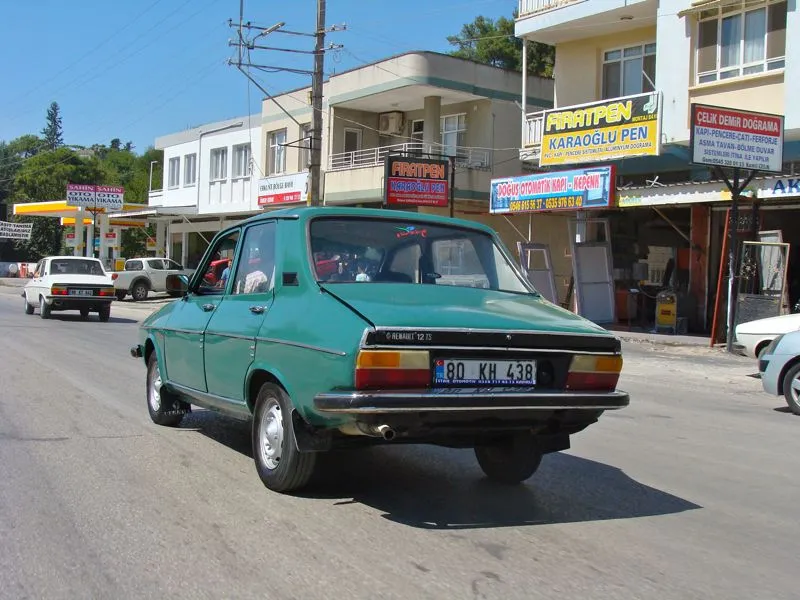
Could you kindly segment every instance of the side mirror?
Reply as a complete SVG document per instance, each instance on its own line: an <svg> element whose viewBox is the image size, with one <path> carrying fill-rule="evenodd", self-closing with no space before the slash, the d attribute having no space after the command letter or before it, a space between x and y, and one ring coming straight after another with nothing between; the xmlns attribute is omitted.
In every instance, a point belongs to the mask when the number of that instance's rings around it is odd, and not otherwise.
<svg viewBox="0 0 800 600"><path fill-rule="evenodd" d="M186 294L188 290L188 284L189 280L187 276L183 274L169 274L166 278L166 289L167 293L173 296L182 296Z"/></svg>

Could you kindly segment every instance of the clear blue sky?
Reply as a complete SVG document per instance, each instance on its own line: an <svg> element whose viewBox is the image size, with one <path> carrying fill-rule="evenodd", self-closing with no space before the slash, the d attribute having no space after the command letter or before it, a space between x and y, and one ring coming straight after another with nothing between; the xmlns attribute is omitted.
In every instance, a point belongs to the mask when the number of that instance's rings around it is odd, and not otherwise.
<svg viewBox="0 0 800 600"><path fill-rule="evenodd" d="M249 108L247 78L225 62L234 53L227 43L236 33L226 25L229 17L238 22L239 0L0 0L0 38L3 50L0 65L0 140L9 140L26 133L38 133L43 126L49 102L56 100L62 108L65 143L74 144L108 143L114 137L133 141L138 153L153 143L155 137L204 123L259 112L260 92L252 87ZM481 14L493 17L510 16L517 3L513 0L406 0L397 3L384 0L327 0L328 25L347 23L347 31L329 34L325 41L345 45L343 50L327 53L325 66L328 74L409 50L449 51L446 36L458 33L462 24ZM315 19L316 0L245 0L245 21L267 26L284 20L286 30L313 31ZM312 56L260 51L252 56L260 63L311 69ZM271 93L308 84L311 78L284 73L258 75ZM312 49L313 39L271 34L261 44Z"/></svg>

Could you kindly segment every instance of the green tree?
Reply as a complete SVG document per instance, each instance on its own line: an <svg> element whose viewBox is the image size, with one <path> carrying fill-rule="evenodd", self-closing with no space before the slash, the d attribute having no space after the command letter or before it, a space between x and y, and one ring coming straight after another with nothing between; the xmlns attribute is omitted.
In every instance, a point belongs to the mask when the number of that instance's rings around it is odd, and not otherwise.
<svg viewBox="0 0 800 600"><path fill-rule="evenodd" d="M62 119L60 115L60 108L57 102L52 102L47 110L46 121L46 125L41 133L48 149L53 150L63 145L63 138Z"/></svg>
<svg viewBox="0 0 800 600"><path fill-rule="evenodd" d="M514 20L518 14L515 10L511 19L502 16L496 20L479 15L470 23L464 24L459 34L455 36L448 36L447 41L456 48L451 55L506 69L522 71L522 40L514 36ZM552 78L555 56L555 47L537 42L528 43L528 74Z"/></svg>

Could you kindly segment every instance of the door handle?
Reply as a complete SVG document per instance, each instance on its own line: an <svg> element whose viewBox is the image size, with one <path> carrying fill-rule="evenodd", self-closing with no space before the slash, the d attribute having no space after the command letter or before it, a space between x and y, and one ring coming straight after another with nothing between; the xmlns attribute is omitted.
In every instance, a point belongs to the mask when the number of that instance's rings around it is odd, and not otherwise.
<svg viewBox="0 0 800 600"><path fill-rule="evenodd" d="M265 312L266 308L265 306L253 305L255 306L250 306L249 309L252 313L257 314L261 314Z"/></svg>
<svg viewBox="0 0 800 600"><path fill-rule="evenodd" d="M209 312L214 310L216 305L212 304L204 304L200 306L204 312Z"/></svg>

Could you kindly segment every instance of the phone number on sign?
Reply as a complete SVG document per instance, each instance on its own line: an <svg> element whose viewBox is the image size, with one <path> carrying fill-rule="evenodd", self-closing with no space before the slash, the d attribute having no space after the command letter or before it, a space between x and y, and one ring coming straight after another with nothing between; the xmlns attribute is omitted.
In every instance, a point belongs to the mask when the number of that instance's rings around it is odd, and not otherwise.
<svg viewBox="0 0 800 600"><path fill-rule="evenodd" d="M565 196L555 198L540 198L520 200L512 200L509 204L509 210L514 211L549 210L576 208L583 207L583 196Z"/></svg>

